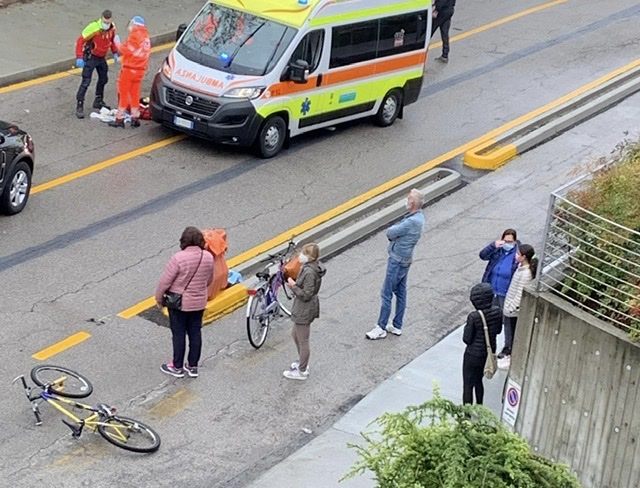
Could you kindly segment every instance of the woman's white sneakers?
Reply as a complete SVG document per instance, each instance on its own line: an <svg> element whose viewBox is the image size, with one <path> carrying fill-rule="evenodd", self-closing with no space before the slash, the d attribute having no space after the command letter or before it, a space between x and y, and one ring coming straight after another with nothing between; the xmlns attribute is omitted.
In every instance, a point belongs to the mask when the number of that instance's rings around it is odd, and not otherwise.
<svg viewBox="0 0 640 488"><path fill-rule="evenodd" d="M297 369L292 369L284 371L283 374L284 377L289 379L296 380L305 380L309 377L309 373L308 371L302 372L298 369L296 368Z"/></svg>
<svg viewBox="0 0 640 488"><path fill-rule="evenodd" d="M511 357L512 356L508 355L498 359L497 364L498 368L502 370L508 370L510 367Z"/></svg>

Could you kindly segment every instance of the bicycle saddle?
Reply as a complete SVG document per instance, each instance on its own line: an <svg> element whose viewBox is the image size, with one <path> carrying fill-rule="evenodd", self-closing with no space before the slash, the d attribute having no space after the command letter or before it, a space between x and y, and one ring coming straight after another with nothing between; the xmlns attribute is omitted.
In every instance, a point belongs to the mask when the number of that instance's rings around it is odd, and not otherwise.
<svg viewBox="0 0 640 488"><path fill-rule="evenodd" d="M256 277L260 279L268 279L270 276L270 272L269 274L268 270L266 270L256 273Z"/></svg>

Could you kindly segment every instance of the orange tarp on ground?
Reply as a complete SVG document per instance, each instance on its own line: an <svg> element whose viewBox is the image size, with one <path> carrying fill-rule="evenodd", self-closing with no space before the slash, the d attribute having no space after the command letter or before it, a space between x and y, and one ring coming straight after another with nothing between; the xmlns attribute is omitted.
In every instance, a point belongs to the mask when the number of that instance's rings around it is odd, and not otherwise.
<svg viewBox="0 0 640 488"><path fill-rule="evenodd" d="M228 248L227 241L227 235L225 229L207 229L202 231L205 238L206 248L214 257L214 265L213 280L208 289L208 300L212 300L219 292L227 287L228 281L228 266L226 262L225 255Z"/></svg>

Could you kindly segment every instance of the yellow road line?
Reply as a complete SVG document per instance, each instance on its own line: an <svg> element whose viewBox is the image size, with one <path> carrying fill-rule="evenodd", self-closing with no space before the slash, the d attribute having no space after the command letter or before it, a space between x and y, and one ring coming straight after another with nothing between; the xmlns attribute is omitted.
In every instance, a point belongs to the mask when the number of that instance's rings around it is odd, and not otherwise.
<svg viewBox="0 0 640 488"><path fill-rule="evenodd" d="M91 335L86 332L82 331L68 337L65 339L42 350L34 354L32 357L37 360L45 360L59 353L88 339Z"/></svg>
<svg viewBox="0 0 640 488"><path fill-rule="evenodd" d="M171 395L161 400L148 410L149 415L156 420L164 420L173 417L184 410L200 398L195 392L184 388L177 391Z"/></svg>
<svg viewBox="0 0 640 488"><path fill-rule="evenodd" d="M116 157L89 167L36 186L32 188L31 193L35 194L55 187L76 179L96 172L132 158L185 139L186 135L178 135ZM557 0L538 6L485 25L451 38L452 42L492 28L524 16L564 2L569 0ZM80 69L74 69L69 71L48 76L5 87L0 89L0 94L5 92L24 88L67 76L80 73ZM141 311L153 306L154 302L147 300L140 303L140 310L132 315L136 315ZM152 53L171 48L174 43L169 43L152 48ZM437 47L442 43L435 43L431 47ZM112 63L113 59L107 62Z"/></svg>
<svg viewBox="0 0 640 488"><path fill-rule="evenodd" d="M569 0L555 0L550 2L536 6L498 20L470 30L452 37L449 42L454 42L485 31L512 21L566 2ZM0 87L0 94L6 93L41 84L74 75L79 75L82 69L74 68L70 70L29 80L4 87ZM175 43L170 43L164 44L151 48L152 53L168 50L172 48ZM443 42L439 41L430 45L431 48L440 47ZM114 64L111 58L107 63Z"/></svg>
<svg viewBox="0 0 640 488"><path fill-rule="evenodd" d="M30 194L35 194L56 187L74 180L102 170L141 155L143 155L187 138L186 134L180 134L143 147L123 154L63 176L33 187Z"/></svg>
<svg viewBox="0 0 640 488"><path fill-rule="evenodd" d="M17 83L4 87L0 87L0 94L7 93L26 88L53 81L74 75L80 75L82 70L81 68L72 68L72 69L49 75ZM167 43L152 48L151 51L153 53L167 50L173 47L174 43ZM109 59L106 63L111 64L114 63L113 59Z"/></svg>
<svg viewBox="0 0 640 488"><path fill-rule="evenodd" d="M542 4L506 17L498 20L470 30L452 37L450 38L450 42L453 42L464 39L471 36L518 19L523 17L567 2L569 0L555 0L548 3ZM443 42L436 42L438 43L431 44L430 47L440 47Z"/></svg>
<svg viewBox="0 0 640 488"><path fill-rule="evenodd" d="M421 165L350 200L276 236L265 242L229 259L227 262L230 269L235 267L277 246L285 243L293 236L297 236L336 217L345 212L392 189L429 170L442 164L491 139L495 139L501 134L553 108L558 106L574 97L587 91L611 79L640 65L640 59L631 63L577 89L566 95L484 134ZM125 319L129 319L155 305L155 299L150 297L119 313L118 316Z"/></svg>
<svg viewBox="0 0 640 488"><path fill-rule="evenodd" d="M503 132L518 126L563 104L639 66L640 66L640 58L593 81L529 113L510 122L504 126ZM500 164L508 159L517 155L516 146L510 145L499 148L494 151L484 155L480 155L479 153L497 143L497 137L492 136L486 138L465 155L464 161L469 166L481 169L496 169Z"/></svg>

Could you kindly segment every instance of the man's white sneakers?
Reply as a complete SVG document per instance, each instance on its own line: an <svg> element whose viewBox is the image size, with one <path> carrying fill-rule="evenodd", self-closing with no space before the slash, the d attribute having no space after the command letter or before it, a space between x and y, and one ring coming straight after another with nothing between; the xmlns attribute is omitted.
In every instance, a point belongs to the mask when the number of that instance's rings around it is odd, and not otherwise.
<svg viewBox="0 0 640 488"><path fill-rule="evenodd" d="M387 335L387 331L379 326L380 325L376 325L373 329L365 334L367 339L373 340L382 339L386 337Z"/></svg>
<svg viewBox="0 0 640 488"><path fill-rule="evenodd" d="M402 334L402 330L397 328L390 324L386 327L386 331L397 336L401 336Z"/></svg>

